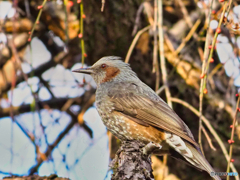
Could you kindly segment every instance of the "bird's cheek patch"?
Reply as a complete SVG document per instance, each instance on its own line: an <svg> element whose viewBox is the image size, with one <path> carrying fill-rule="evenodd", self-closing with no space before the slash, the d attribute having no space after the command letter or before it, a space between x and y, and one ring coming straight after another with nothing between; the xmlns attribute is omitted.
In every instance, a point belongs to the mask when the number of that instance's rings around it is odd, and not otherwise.
<svg viewBox="0 0 240 180"><path fill-rule="evenodd" d="M114 67L107 67L105 71L106 71L106 77L103 79L102 84L104 82L108 82L109 81L115 77L120 73L120 70L118 68Z"/></svg>

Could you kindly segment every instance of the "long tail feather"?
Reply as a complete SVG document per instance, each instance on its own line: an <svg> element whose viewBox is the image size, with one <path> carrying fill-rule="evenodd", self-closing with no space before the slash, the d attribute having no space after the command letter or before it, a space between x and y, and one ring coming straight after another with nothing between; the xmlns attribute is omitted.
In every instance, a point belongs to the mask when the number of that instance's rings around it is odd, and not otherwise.
<svg viewBox="0 0 240 180"><path fill-rule="evenodd" d="M184 140L180 137L176 135L170 133L166 133L166 143L173 149L182 156L182 158L176 157L175 155L175 157L179 159L184 160L196 168L202 170L207 171L210 175L215 172L211 166L202 154L200 149L197 147ZM221 178L217 176L213 176L214 179L217 180L221 180ZM170 153L173 155L174 156L174 153Z"/></svg>
<svg viewBox="0 0 240 180"><path fill-rule="evenodd" d="M197 162L200 166L197 167L201 169L202 169L206 171L210 174L216 171L214 171L214 170L205 158L200 151L201 150L198 150L190 144L186 142L185 143L188 149L190 149L191 153L192 151L194 161L198 161ZM222 179L218 176L217 176L212 177L216 180L220 180Z"/></svg>

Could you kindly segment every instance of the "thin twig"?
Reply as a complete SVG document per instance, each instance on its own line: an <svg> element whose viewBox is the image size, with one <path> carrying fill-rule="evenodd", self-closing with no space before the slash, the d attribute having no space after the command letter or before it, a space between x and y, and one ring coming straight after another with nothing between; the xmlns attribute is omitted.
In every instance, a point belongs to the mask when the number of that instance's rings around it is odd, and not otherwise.
<svg viewBox="0 0 240 180"><path fill-rule="evenodd" d="M237 119L237 115L239 110L238 106L239 108L240 96L239 97L240 93L238 93L238 98L236 106L235 115L234 120L233 118L232 129L230 141L229 154L228 164L226 172L229 172L230 170L230 164L233 164L231 163L232 157L232 152L233 148L234 136L235 126ZM227 176L227 180L229 180L229 176Z"/></svg>
<svg viewBox="0 0 240 180"><path fill-rule="evenodd" d="M164 43L163 26L163 15L162 0L159 0L158 3L158 26L159 42L160 60L160 67L162 72L162 76L163 82L166 87L165 89L166 97L168 105L172 108L172 103L170 99L171 97L170 91L168 85L167 72L166 67L166 63L164 55Z"/></svg>
<svg viewBox="0 0 240 180"><path fill-rule="evenodd" d="M158 53L157 49L158 51L157 38L157 0L154 0L154 22L153 27L154 37L154 41L153 56L153 73L156 72L156 77L155 90L156 92L159 87L160 76L159 71L158 62L157 55L158 57Z"/></svg>
<svg viewBox="0 0 240 180"><path fill-rule="evenodd" d="M139 25L141 12L142 12L144 8L144 4L142 2L137 11L134 27L132 32L132 36L134 36L136 33Z"/></svg>
<svg viewBox="0 0 240 180"><path fill-rule="evenodd" d="M180 52L186 44L191 38L197 29L201 22L201 21L202 20L198 19L191 29L188 34L183 40L176 50L175 53L176 54L180 53Z"/></svg>
<svg viewBox="0 0 240 180"><path fill-rule="evenodd" d="M202 77L203 77L201 81L200 94L200 103L201 103L199 107L201 111L200 112L202 115L202 105L203 97L203 93L206 87L207 81L207 75L209 68L210 61L213 55L213 50L214 52L216 42L217 40L218 32L216 31L212 42L212 46L209 53L207 63L206 61L206 65L207 66L203 65ZM227 2L225 2L222 13L221 17L218 24L218 25L219 30L222 24L223 20L224 19L227 6ZM201 122L201 118L200 116L199 123L199 143L202 150L201 139L201 128L202 124ZM209 48L208 46L204 49ZM205 58L203 63L204 65L205 60Z"/></svg>
<svg viewBox="0 0 240 180"><path fill-rule="evenodd" d="M13 104L13 93L14 95L13 91L16 85L16 71L17 67L16 58L14 58L13 57L12 62L14 66L14 69L12 73L13 73L12 78L13 76L11 84L11 93L10 108L10 112L9 114L12 120L11 127L11 145L10 149L11 155L10 163L11 165L10 170L10 174L12 174L13 158L14 155L13 150L13 130L14 132L13 127L14 121ZM10 42L11 43L13 44L15 42L13 42L16 35L16 29L15 25L16 19L16 12L15 15L14 15L12 20L13 22L13 36ZM13 6L16 10L17 8L17 0L14 0L13 2Z"/></svg>
<svg viewBox="0 0 240 180"><path fill-rule="evenodd" d="M199 111L192 106L186 102L180 99L176 98L171 98L171 101L174 102L181 104L190 110L195 114L200 117L200 114L202 119L202 120L211 133L214 137L218 143L224 155L227 162L228 162L229 158L229 155L228 155L226 147L225 147L223 142L214 129L210 123L210 122L205 116L201 115ZM237 171L233 163L230 163L230 166L233 172L237 172ZM239 180L239 176L235 176L235 179L238 180Z"/></svg>
<svg viewBox="0 0 240 180"><path fill-rule="evenodd" d="M105 11L104 10L105 2L105 0L102 0L101 12Z"/></svg>
<svg viewBox="0 0 240 180"><path fill-rule="evenodd" d="M212 149L215 151L216 151L216 148L213 146L212 141L207 132L205 128L202 126L202 130L209 144L209 145L211 148Z"/></svg>
<svg viewBox="0 0 240 180"><path fill-rule="evenodd" d="M139 31L138 32L134 38L129 49L125 59L125 63L128 63L133 50L139 38L145 31L149 30L151 26L149 26L151 25L147 26Z"/></svg>
<svg viewBox="0 0 240 180"><path fill-rule="evenodd" d="M65 32L66 42L65 40L66 44L68 44L69 39L68 30L68 12L69 14L68 7L68 0L64 0L64 5L65 19Z"/></svg>
<svg viewBox="0 0 240 180"><path fill-rule="evenodd" d="M185 20L188 26L191 28L193 25L192 21L184 4L182 0L179 0L177 1L180 6L182 12Z"/></svg>
<svg viewBox="0 0 240 180"><path fill-rule="evenodd" d="M42 4L43 5L38 6L38 9L40 9L37 17L34 24L29 36L28 41L30 42L32 38L32 36L34 32L36 26L39 22L43 9L44 5L46 4L47 0L44 0Z"/></svg>
<svg viewBox="0 0 240 180"><path fill-rule="evenodd" d="M168 80L166 66L165 58L164 53L164 42L163 25L163 8L162 1L164 0L158 0L158 26L159 44L159 48L160 54L159 52L160 58L160 66L162 73L163 84L165 85L165 92L168 105L172 108L171 95L168 85ZM167 162L167 155L164 155L163 160L163 162L166 166Z"/></svg>
<svg viewBox="0 0 240 180"><path fill-rule="evenodd" d="M229 3L228 8L226 12L226 18L228 18L229 13L232 6L233 0L230 0Z"/></svg>
<svg viewBox="0 0 240 180"><path fill-rule="evenodd" d="M193 23L190 16L189 15L189 14L186 7L185 6L182 0L178 0L178 5L179 3L182 12L184 16L184 18L186 22L186 23L191 30L192 32L193 27ZM196 42L198 41L198 34L194 31L193 30L193 35L192 35ZM198 49L197 47L199 55L201 56L202 52L200 47L198 44ZM201 22L201 20L200 18L197 20Z"/></svg>
<svg viewBox="0 0 240 180"><path fill-rule="evenodd" d="M81 43L80 47L81 45L82 55L82 67L84 63L84 59L86 55L85 53L85 49L83 35L84 35L83 32L84 34L83 29L83 20L85 17L85 15L83 9L83 3L81 0L80 5L80 22L79 27L80 25L80 31L79 38L81 38Z"/></svg>
<svg viewBox="0 0 240 180"><path fill-rule="evenodd" d="M29 5L29 4L28 0L24 0L26 12L28 18L32 17L31 16Z"/></svg>
<svg viewBox="0 0 240 180"><path fill-rule="evenodd" d="M74 125L78 123L78 118L76 116L72 116L73 114L74 113L69 113L72 111L68 111L68 113L72 118L71 122L67 125L65 129L61 132L53 143L49 145L48 146L44 154L44 155L47 159L51 154L52 152L57 146L61 141L68 133L72 128ZM81 107L85 106L83 110L82 108L79 113L80 114L91 106L92 105L88 102L92 101L92 91L88 91L81 97L81 101L80 105ZM31 175L35 173L41 165L42 164L44 160L42 159L38 159L37 163L29 170L29 174ZM87 105L88 107L88 108L86 107Z"/></svg>
<svg viewBox="0 0 240 180"><path fill-rule="evenodd" d="M216 66L215 66L213 70L212 69L208 76L210 78L212 78L214 74L216 74L221 67L223 67L223 65L224 64L220 63Z"/></svg>
<svg viewBox="0 0 240 180"><path fill-rule="evenodd" d="M210 59L211 59L213 55L213 51L214 51L217 40L218 32L216 31L213 39L210 51L208 58L208 59L204 73L204 79L203 77L204 82L203 87L204 88L206 87L207 75L209 69ZM225 2L222 13L221 17L219 21L217 29L220 28L221 28L222 23L225 16L225 14L227 6L227 2Z"/></svg>
<svg viewBox="0 0 240 180"><path fill-rule="evenodd" d="M208 46L209 48L210 40L209 42L210 33L209 29L211 17L211 15L213 3L214 0L211 0L210 8L208 14L207 22L206 23L207 33L205 42L204 53L204 58L202 64L202 73L201 77L205 76L204 75L205 66L207 59L209 51ZM203 151L202 144L201 140L202 140L201 136L202 124L202 117L201 119L202 113L203 96L203 86L204 82L202 78L201 81L200 86L199 103L199 110L200 114L199 117L199 121L198 142L203 153L204 153Z"/></svg>
<svg viewBox="0 0 240 180"><path fill-rule="evenodd" d="M165 91L165 87L167 86L164 85L160 87L156 92L159 96L161 94L164 89Z"/></svg>

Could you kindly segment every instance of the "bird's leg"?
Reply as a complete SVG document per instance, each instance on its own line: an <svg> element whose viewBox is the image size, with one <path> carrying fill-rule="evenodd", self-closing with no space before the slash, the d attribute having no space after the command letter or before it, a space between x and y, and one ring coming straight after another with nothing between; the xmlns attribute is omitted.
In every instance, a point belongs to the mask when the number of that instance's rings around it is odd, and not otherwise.
<svg viewBox="0 0 240 180"><path fill-rule="evenodd" d="M158 150L159 150L163 147L161 145L153 142L151 142L149 143L142 148L143 154L145 155L149 155L155 151Z"/></svg>

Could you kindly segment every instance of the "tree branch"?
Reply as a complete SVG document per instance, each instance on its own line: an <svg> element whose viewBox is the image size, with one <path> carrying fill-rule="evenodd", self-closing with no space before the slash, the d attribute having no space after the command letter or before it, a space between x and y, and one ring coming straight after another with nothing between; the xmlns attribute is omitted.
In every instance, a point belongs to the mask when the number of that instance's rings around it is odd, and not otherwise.
<svg viewBox="0 0 240 180"><path fill-rule="evenodd" d="M150 152L153 152L153 149L157 148L161 148L151 143L147 145L137 141L123 141L113 160L110 165L114 172L111 180L120 180L118 179L125 180L139 179L144 180L154 180L154 177L152 173L152 168L151 163Z"/></svg>
<svg viewBox="0 0 240 180"><path fill-rule="evenodd" d="M54 149L60 142L64 137L72 128L74 125L78 123L77 118L72 118L71 122L68 125L65 129L65 130L60 133L57 138L53 144L49 145L45 153L43 154L47 157L49 157ZM92 95L93 92L92 91L89 91L85 92L84 96L82 96L82 100L80 104L81 108L82 107L84 103L85 104ZM29 172L30 175L33 175L38 169L43 162L45 160L39 158L37 164L32 167ZM89 108L91 105L93 104L89 104ZM82 108L80 112L81 114L82 110ZM88 132L89 132L87 128L86 130ZM90 135L91 137L91 132Z"/></svg>

